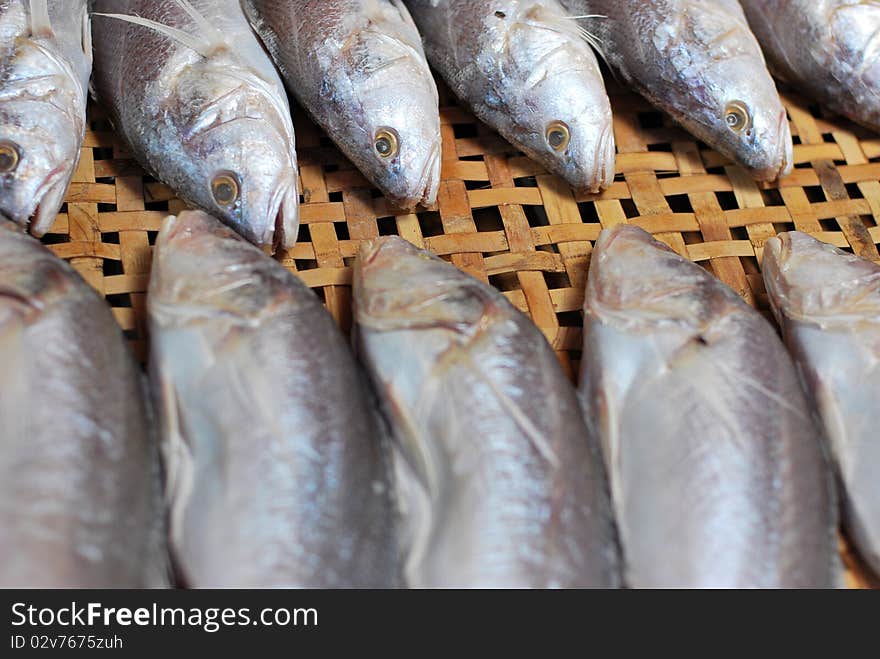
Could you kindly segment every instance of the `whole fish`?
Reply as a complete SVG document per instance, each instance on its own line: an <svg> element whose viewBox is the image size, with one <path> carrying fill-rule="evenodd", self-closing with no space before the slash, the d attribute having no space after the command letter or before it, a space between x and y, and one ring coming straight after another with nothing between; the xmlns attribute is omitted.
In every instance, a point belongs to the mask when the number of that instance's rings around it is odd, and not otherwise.
<svg viewBox="0 0 880 659"><path fill-rule="evenodd" d="M587 418L604 449L621 538L626 582L632 587L832 587L838 584L839 566L836 551L836 507L833 478L794 365L770 323L707 271L676 254L636 226L620 225L601 234L593 252L586 295L581 391Z"/></svg>
<svg viewBox="0 0 880 659"><path fill-rule="evenodd" d="M758 180L771 181L789 174L793 165L793 145L786 113L757 42L737 0L560 0L574 14L586 17L580 20L594 44L615 72L650 101L715 150L742 165Z"/></svg>
<svg viewBox="0 0 880 659"><path fill-rule="evenodd" d="M429 60L459 97L465 101L479 118L493 127L519 149L579 190L595 192L611 184L614 176L615 148L610 104L596 57L577 24L555 0L405 0L421 32Z"/></svg>
<svg viewBox="0 0 880 659"><path fill-rule="evenodd" d="M761 43L773 73L785 81L800 88L821 103L848 118L880 131L880 43L877 38L880 27L880 3L876 0L740 0L752 28Z"/></svg>
<svg viewBox="0 0 880 659"><path fill-rule="evenodd" d="M784 337L800 368L800 372L821 416L842 487L845 523L861 554L876 572L880 575L880 435L877 431L876 419L880 396L880 266L818 241L804 233L791 232L770 240L766 245L762 270L773 309L783 329Z"/></svg>
<svg viewBox="0 0 880 659"><path fill-rule="evenodd" d="M395 456L398 494L403 520L406 581L413 587L612 587L618 584L617 548L603 464L597 448L590 444L574 390L541 332L496 290L395 236L362 243L353 278L358 349L367 365L397 439Z"/></svg>
<svg viewBox="0 0 880 659"><path fill-rule="evenodd" d="M387 462L376 421L350 348L315 294L282 266L203 212L186 212L166 220L158 238L147 306L153 347L151 368L160 411L171 511L171 548L184 582L193 587L382 587L395 585L397 559Z"/></svg>
<svg viewBox="0 0 880 659"><path fill-rule="evenodd" d="M292 93L343 152L390 200L405 208L435 203L440 181L441 145L437 89L423 52L420 38L410 16L399 0L241 0L247 14L274 59Z"/></svg>
<svg viewBox="0 0 880 659"><path fill-rule="evenodd" d="M92 65L90 28L86 0L4 0L0 5L0 216L31 230L35 236L42 236L54 222L78 163L85 132L87 92Z"/></svg>
<svg viewBox="0 0 880 659"><path fill-rule="evenodd" d="M289 105L283 84L246 19L237 0L98 0L94 1L95 82L98 98L109 108L114 125L144 167L189 203L211 212L250 241L261 246L292 246L297 239L299 194L295 141Z"/></svg>
<svg viewBox="0 0 880 659"><path fill-rule="evenodd" d="M53 588L138 588L166 584L158 450L150 435L139 370L107 305L71 268L30 237L8 229L10 224L0 229L0 465L0 587Z"/></svg>

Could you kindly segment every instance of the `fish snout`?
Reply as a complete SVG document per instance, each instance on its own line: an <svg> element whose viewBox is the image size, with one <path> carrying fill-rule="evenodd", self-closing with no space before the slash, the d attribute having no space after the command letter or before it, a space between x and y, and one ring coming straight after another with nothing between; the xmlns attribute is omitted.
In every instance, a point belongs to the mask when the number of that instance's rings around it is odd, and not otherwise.
<svg viewBox="0 0 880 659"><path fill-rule="evenodd" d="M793 144L786 112L783 108L774 131L767 135L767 139L775 141L777 146L765 166L754 168L751 173L756 180L764 182L773 182L789 175L793 167Z"/></svg>

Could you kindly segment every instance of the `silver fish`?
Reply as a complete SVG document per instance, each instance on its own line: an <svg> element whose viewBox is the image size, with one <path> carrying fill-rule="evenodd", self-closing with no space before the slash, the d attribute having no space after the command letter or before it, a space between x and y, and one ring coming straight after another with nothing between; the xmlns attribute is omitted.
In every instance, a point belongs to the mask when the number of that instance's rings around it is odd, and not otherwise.
<svg viewBox="0 0 880 659"><path fill-rule="evenodd" d="M95 85L99 99L109 108L114 125L144 167L188 202L209 211L256 245L292 247L298 236L298 177L294 135L289 105L283 84L242 12L238 0L98 0L94 3Z"/></svg>
<svg viewBox="0 0 880 659"><path fill-rule="evenodd" d="M614 177L615 147L610 104L596 57L577 24L555 0L405 0L422 34L428 58L454 91L470 106L476 116L494 128L519 149L579 190L595 192L611 184Z"/></svg>
<svg viewBox="0 0 880 659"><path fill-rule="evenodd" d="M572 13L583 16L582 24L605 59L618 75L656 106L667 113L698 138L722 154L742 165L758 180L771 181L789 174L793 165L793 145L786 113L757 42L737 0L560 0Z"/></svg>
<svg viewBox="0 0 880 659"><path fill-rule="evenodd" d="M166 584L158 450L151 438L138 368L106 303L67 265L30 237L0 226L0 474L0 587L55 588L139 588Z"/></svg>
<svg viewBox="0 0 880 659"><path fill-rule="evenodd" d="M403 520L406 581L412 587L610 587L618 585L617 549L604 471L597 447L591 447L574 390L541 332L497 291L395 236L363 243L355 265L354 290L357 343L397 437L396 473Z"/></svg>
<svg viewBox="0 0 880 659"><path fill-rule="evenodd" d="M701 267L683 258L635 226L622 225L602 232L593 252L586 295L581 391L588 422L601 440L609 473L625 563L625 581L633 587L829 587L838 585L839 567L836 551L836 509L833 478L795 368L772 326L732 291Z"/></svg>
<svg viewBox="0 0 880 659"><path fill-rule="evenodd" d="M159 403L171 514L171 548L185 583L194 587L382 587L394 585L398 570L387 463L376 422L351 351L317 296L282 266L202 212L186 212L166 220L159 235L147 303L153 346L151 372Z"/></svg>
<svg viewBox="0 0 880 659"><path fill-rule="evenodd" d="M440 183L441 145L437 87L425 59L420 37L405 7L397 0L243 0L243 6L286 80L289 89L348 158L392 201L405 208L434 204Z"/></svg>
<svg viewBox="0 0 880 659"><path fill-rule="evenodd" d="M785 340L799 365L801 374L818 408L842 486L844 521L861 554L876 572L880 575L880 435L877 431L877 411L880 406L880 266L818 241L804 233L791 232L772 239L766 244L762 269L773 309L783 329Z"/></svg>
<svg viewBox="0 0 880 659"><path fill-rule="evenodd" d="M41 236L50 228L58 212L78 163L85 132L87 93L92 64L90 28L86 0L6 0L0 3L0 216L29 228L34 235Z"/></svg>
<svg viewBox="0 0 880 659"><path fill-rule="evenodd" d="M774 74L802 90L840 114L876 130L880 130L880 45L877 38L880 28L880 3L876 0L740 0L752 29L760 41Z"/></svg>

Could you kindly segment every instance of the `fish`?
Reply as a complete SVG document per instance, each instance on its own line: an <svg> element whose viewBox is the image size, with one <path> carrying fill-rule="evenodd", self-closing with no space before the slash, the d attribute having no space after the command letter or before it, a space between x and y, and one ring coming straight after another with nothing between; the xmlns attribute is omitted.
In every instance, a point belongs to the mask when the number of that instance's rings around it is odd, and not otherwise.
<svg viewBox="0 0 880 659"><path fill-rule="evenodd" d="M316 295L289 271L214 218L198 210L166 218L158 236L147 307L152 346L150 370L159 417L170 514L170 548L182 582L190 587L256 588L283 587L393 587L399 575L386 443L367 386L344 337Z"/></svg>
<svg viewBox="0 0 880 659"><path fill-rule="evenodd" d="M614 179L615 149L611 107L596 56L578 25L555 0L407 0L406 4L421 32L429 61L478 118L494 128L513 145L578 190L594 193L609 186Z"/></svg>
<svg viewBox="0 0 880 659"><path fill-rule="evenodd" d="M395 442L392 450L405 583L413 588L484 587L616 587L619 583L617 543L601 454L589 440L575 391L542 333L498 291L396 236L362 242L354 268L355 349L370 375Z"/></svg>
<svg viewBox="0 0 880 659"><path fill-rule="evenodd" d="M86 0L7 0L0 3L0 147L0 217L15 223L39 237L49 230L64 201L65 195L78 165L85 134L88 85L92 67L91 32Z"/></svg>
<svg viewBox="0 0 880 659"><path fill-rule="evenodd" d="M875 0L741 0L752 29L759 40L773 72L778 78L803 91L820 103L836 112L876 131L880 129L880 44L877 37L880 32L880 3Z"/></svg>
<svg viewBox="0 0 880 659"><path fill-rule="evenodd" d="M0 414L0 579L0 588L133 588L160 587L168 584L158 447L150 427L150 418L139 369L107 304L70 266L6 220L0 227Z"/></svg>
<svg viewBox="0 0 880 659"><path fill-rule="evenodd" d="M757 180L770 182L788 175L793 167L793 144L787 115L758 43L749 26L737 0L560 0L572 14L579 16L583 28L615 74L701 141L743 167Z"/></svg>
<svg viewBox="0 0 880 659"><path fill-rule="evenodd" d="M282 81L246 19L237 0L95 0L93 8L95 56L94 86L97 98L108 110L111 122L141 165L153 176L167 185L188 204L209 211L256 245L272 249L293 247L298 237L299 199L297 159L290 105Z"/></svg>
<svg viewBox="0 0 880 659"><path fill-rule="evenodd" d="M391 202L404 209L434 205L440 185L441 147L438 91L423 51L421 40L410 15L400 0L242 0L245 11L282 74L291 93L348 158Z"/></svg>
<svg viewBox="0 0 880 659"><path fill-rule="evenodd" d="M771 324L732 290L700 266L678 255L638 226L619 225L601 232L592 254L584 306L584 339L579 391L589 427L603 449L622 546L625 584L638 588L758 588L837 587L842 570L836 550L837 510L834 480L821 437L793 363Z"/></svg>
<svg viewBox="0 0 880 659"><path fill-rule="evenodd" d="M880 443L876 427L876 413L880 399L880 265L820 242L807 234L796 231L782 234L766 242L762 270L772 309L783 331L784 339L799 367L799 371L822 421L841 488L844 523L860 554L876 573L880 574Z"/></svg>

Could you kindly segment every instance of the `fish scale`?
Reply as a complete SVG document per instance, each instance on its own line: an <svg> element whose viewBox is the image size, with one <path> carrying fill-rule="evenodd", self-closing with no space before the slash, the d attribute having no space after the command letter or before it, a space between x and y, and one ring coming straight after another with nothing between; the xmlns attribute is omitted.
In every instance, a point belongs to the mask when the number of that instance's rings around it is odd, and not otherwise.
<svg viewBox="0 0 880 659"><path fill-rule="evenodd" d="M10 0L0 5L0 162L7 162L5 169L0 164L0 217L14 221L37 236L43 235L53 223L78 163L85 132L87 89L92 67L91 48L86 0Z"/></svg>
<svg viewBox="0 0 880 659"><path fill-rule="evenodd" d="M281 80L248 23L237 0L97 0L93 4L95 56L94 86L98 98L109 111L112 123L144 167L192 205L210 211L250 241L260 246L291 247L297 239L299 222L298 176L294 134L288 99ZM153 22L146 26L130 22L138 18ZM102 15L111 12L131 20Z"/></svg>
<svg viewBox="0 0 880 659"><path fill-rule="evenodd" d="M139 588L164 585L167 581L157 445L151 439L138 369L115 320L101 298L67 265L31 238L0 227L0 361L4 366L0 378L0 535L0 583L5 587Z"/></svg>
<svg viewBox="0 0 880 659"><path fill-rule="evenodd" d="M745 168L758 180L771 181L789 174L793 165L793 145L786 113L757 42L737 0L559 0L572 15L581 17L580 22L603 57L618 75L657 107L668 114L696 137Z"/></svg>
<svg viewBox="0 0 880 659"><path fill-rule="evenodd" d="M529 319L512 307L498 291L470 277L453 266L395 237L364 242L355 265L354 282L356 333L359 354L370 373L395 436L396 489L403 522L405 577L411 587L614 587L619 583L616 539L601 458L588 437L574 391L545 338Z"/></svg>
<svg viewBox="0 0 880 659"><path fill-rule="evenodd" d="M397 0L243 0L244 9L284 77L290 91L356 167L392 201L407 209L435 203L440 182L441 146L437 88L423 52L420 37L405 6Z"/></svg>
<svg viewBox="0 0 880 659"><path fill-rule="evenodd" d="M625 580L631 587L833 587L839 584L839 564L836 552L836 503L833 478L795 367L771 325L731 290L704 269L678 255L638 227L624 225L602 232L593 252L584 308L584 346L581 375L581 398L592 433L600 440L607 464L625 563Z"/></svg>
<svg viewBox="0 0 880 659"><path fill-rule="evenodd" d="M840 114L876 130L880 129L880 2L872 0L741 0L753 30L759 39L774 73Z"/></svg>
<svg viewBox="0 0 880 659"><path fill-rule="evenodd" d="M288 270L202 212L186 212L166 220L158 237L147 310L152 339L151 376L159 407L170 505L171 549L184 582L193 587L392 587L397 581L397 555L384 444L358 370L345 339L315 294Z"/></svg>
<svg viewBox="0 0 880 659"><path fill-rule="evenodd" d="M407 5L421 31L429 59L459 97L465 101L479 118L497 130L515 146L578 189L594 192L609 185L613 179L615 151L610 104L596 57L575 22L555 0L406 0Z"/></svg>
<svg viewBox="0 0 880 659"><path fill-rule="evenodd" d="M821 242L804 233L791 232L772 239L765 246L763 273L773 310L783 329L784 338L800 367L800 371L824 424L830 448L842 486L844 521L861 554L874 571L880 574L880 481L876 478L880 464L880 443L876 429L876 409L880 394L880 266Z"/></svg>

